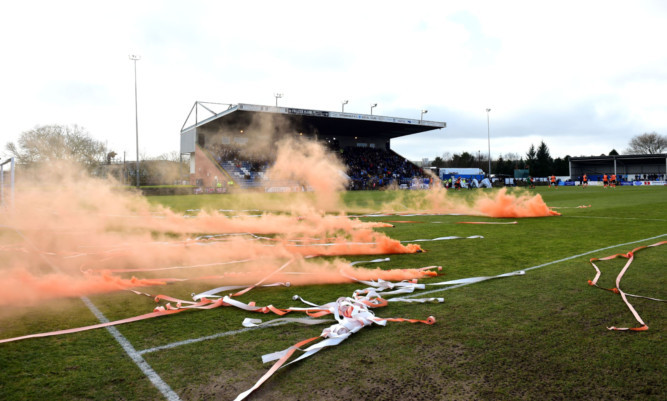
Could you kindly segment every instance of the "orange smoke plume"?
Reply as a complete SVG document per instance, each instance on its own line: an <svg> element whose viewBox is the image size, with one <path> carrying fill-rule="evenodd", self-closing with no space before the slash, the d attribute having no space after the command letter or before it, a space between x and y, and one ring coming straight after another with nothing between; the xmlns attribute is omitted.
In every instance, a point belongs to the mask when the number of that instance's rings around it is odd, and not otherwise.
<svg viewBox="0 0 667 401"><path fill-rule="evenodd" d="M477 190L453 195L436 178L431 189L422 191L408 191L398 192L396 198L392 201L380 206L383 213L400 214L460 214L501 218L536 217L556 216L560 214L550 209L539 194L534 195L517 191L509 192L506 187L496 191Z"/></svg>
<svg viewBox="0 0 667 401"><path fill-rule="evenodd" d="M130 278L132 279L124 279L106 274L92 275L71 275L60 273L51 273L38 275L23 269L16 269L5 273L0 283L0 291L3 295L0 299L0 306L19 304L28 305L41 300L65 297L75 297L121 290L141 286L165 285L165 281L158 280Z"/></svg>
<svg viewBox="0 0 667 401"><path fill-rule="evenodd" d="M308 175L286 165L289 151L284 150L279 154L276 172L293 171L292 179L302 179L304 183L317 189L315 200L298 205L292 213L229 216L215 212L203 212L194 217L185 217L168 209L149 205L145 198L119 188L118 183L84 176L76 166L54 163L44 170L35 172L38 178L30 182L25 176L17 190L15 206L11 213L0 213L0 225L11 228L0 232L3 242L11 245L0 248L4 263L1 267L0 292L5 303L37 302L41 299L78 296L142 286L164 284L163 280L140 280L116 276L110 271L143 270L147 273L158 268L173 269L174 276L185 278L225 274L218 262L261 259L262 263L242 266L249 274L236 279L250 282L267 274L278 261L298 255L326 255L404 253L421 251L418 245L405 245L371 229L384 223L367 223L341 215L327 215L319 205L325 205L344 184L339 165L325 157L324 151L306 142L293 145L304 154L300 162L315 164ZM234 234L210 239L195 240L193 233Z"/></svg>
<svg viewBox="0 0 667 401"><path fill-rule="evenodd" d="M346 168L342 162L336 157L334 153L330 152L319 143L307 140L294 140L290 138L286 138L277 143L277 158L274 164L267 173L271 180L286 180L295 181L312 188L315 193L316 201L315 206L322 210L335 210L339 205L339 193L345 189L348 179L345 174Z"/></svg>
<svg viewBox="0 0 667 401"><path fill-rule="evenodd" d="M503 217L512 218L533 217L556 216L560 214L550 209L539 194L531 196L526 194L517 195L513 194L508 194L506 189L503 188L490 197L477 199L473 207L483 215L491 217Z"/></svg>
<svg viewBox="0 0 667 401"><path fill-rule="evenodd" d="M329 256L399 254L422 252L420 245L402 243L372 229L387 223L368 223L346 217L339 195L347 183L343 164L321 145L313 142L285 140L279 143L276 161L269 173L271 179L295 181L315 191L298 198L278 198L266 209L281 211L254 216L243 214L232 216L209 211L186 217L163 207L151 206L144 197L124 189L118 183L86 176L79 167L61 163L51 163L42 170L34 170L35 180L30 180L25 173L17 185L15 207L11 212L0 212L0 226L10 227L20 233L0 229L0 239L11 246L0 247L3 264L0 268L0 291L4 304L91 294L134 287L164 284L164 280L126 278L114 275L129 271L139 271L148 276L159 274L157 269L168 270L180 279L209 276L221 277L241 283L258 281L287 259L313 255ZM498 217L530 217L554 215L539 196L509 194L504 190L481 195L467 202L463 198L450 196L437 182L432 190L397 192L398 200L379 208L408 212L412 210L431 213L460 213ZM351 268L342 260L329 265L302 260L298 265L303 270L298 283L345 282L340 270ZM356 269L348 275L369 279L396 279L424 277L417 272ZM235 266L241 273L234 275L222 264L239 260L253 261ZM195 235L212 234L208 239L196 239ZM337 214L326 214L335 209Z"/></svg>

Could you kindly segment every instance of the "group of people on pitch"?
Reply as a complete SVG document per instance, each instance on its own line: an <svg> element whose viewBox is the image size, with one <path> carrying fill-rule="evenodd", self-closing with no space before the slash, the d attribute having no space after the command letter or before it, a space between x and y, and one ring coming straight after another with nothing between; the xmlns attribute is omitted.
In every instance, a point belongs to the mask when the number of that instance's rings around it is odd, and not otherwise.
<svg viewBox="0 0 667 401"><path fill-rule="evenodd" d="M611 174L611 176L610 176L605 173L603 176L603 184L604 188L611 187L611 188L615 188L619 183L618 183L616 174Z"/></svg>
<svg viewBox="0 0 667 401"><path fill-rule="evenodd" d="M549 178L549 188L553 188L552 187L556 188L558 187L557 182L555 175L551 174L553 175Z"/></svg>
<svg viewBox="0 0 667 401"><path fill-rule="evenodd" d="M618 185L620 185L618 180L616 174L612 174L610 175L604 174L602 178L603 180L603 184L604 188L605 188L609 187L614 188ZM582 179L581 184L583 188L587 188L589 183L589 179L587 175L585 173L582 177Z"/></svg>

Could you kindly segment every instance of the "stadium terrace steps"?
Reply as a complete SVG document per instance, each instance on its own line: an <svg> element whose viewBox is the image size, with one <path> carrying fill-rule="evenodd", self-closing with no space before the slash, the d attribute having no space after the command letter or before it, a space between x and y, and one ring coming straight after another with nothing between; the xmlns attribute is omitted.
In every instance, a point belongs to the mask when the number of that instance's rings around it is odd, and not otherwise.
<svg viewBox="0 0 667 401"><path fill-rule="evenodd" d="M197 148L213 163L224 177L228 180L232 180L236 182L236 179L231 175L217 162L215 158L208 149L205 148L198 145L197 144Z"/></svg>
<svg viewBox="0 0 667 401"><path fill-rule="evenodd" d="M235 182L240 188L255 188L262 185L261 180L257 182L254 178L255 174L262 179L264 178L264 172L260 172L254 173L250 171L250 167L248 162L241 162L239 167L232 161L224 161L219 163L219 165ZM252 177L249 179L245 177Z"/></svg>

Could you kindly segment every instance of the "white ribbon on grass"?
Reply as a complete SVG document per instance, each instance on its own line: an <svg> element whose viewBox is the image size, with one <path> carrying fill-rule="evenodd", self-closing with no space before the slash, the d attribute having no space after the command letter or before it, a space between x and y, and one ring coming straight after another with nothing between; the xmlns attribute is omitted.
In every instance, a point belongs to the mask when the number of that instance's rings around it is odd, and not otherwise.
<svg viewBox="0 0 667 401"><path fill-rule="evenodd" d="M260 319L245 318L242 323L243 327L249 328L270 327L280 325L287 323L298 323L308 325L316 325L325 323L333 321L332 319L325 319L303 318L280 318L271 320L264 322Z"/></svg>
<svg viewBox="0 0 667 401"><path fill-rule="evenodd" d="M435 283L428 283L425 285L434 286L452 285L463 284L470 284L497 278L507 277L521 275L525 275L525 271L521 270L516 272L506 273L494 276L484 276L468 278L447 281L443 282Z"/></svg>
<svg viewBox="0 0 667 401"><path fill-rule="evenodd" d="M213 289L197 294L192 294L193 300L197 301L203 298L218 298L220 297L219 293L233 290L244 289L248 287L248 285L236 285L234 286L224 286ZM290 287L290 282L278 282L270 284L260 285L260 287L272 287L281 286Z"/></svg>

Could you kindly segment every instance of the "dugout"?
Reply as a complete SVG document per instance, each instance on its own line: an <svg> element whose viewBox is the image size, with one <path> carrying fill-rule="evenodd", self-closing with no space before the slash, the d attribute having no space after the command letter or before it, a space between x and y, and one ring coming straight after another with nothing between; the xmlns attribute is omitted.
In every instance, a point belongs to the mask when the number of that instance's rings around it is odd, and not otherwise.
<svg viewBox="0 0 667 401"><path fill-rule="evenodd" d="M667 154L647 154L645 155L621 155L582 157L571 157L569 165L570 171L570 178L575 180L586 173L592 180L596 180L595 177L610 174L621 175L632 181L637 177L644 175L661 175L664 177L667 171Z"/></svg>
<svg viewBox="0 0 667 401"><path fill-rule="evenodd" d="M304 136L329 143L332 147L361 147L391 150L391 139L446 127L446 123L418 119L372 115L365 114L247 104L231 104L200 102L194 103L181 129L180 154L190 154L190 173L192 183L206 187L213 186L215 181L222 179L227 180L234 177L224 177L225 172L203 149L210 144L257 146L260 151L271 151L275 141L284 136Z"/></svg>

